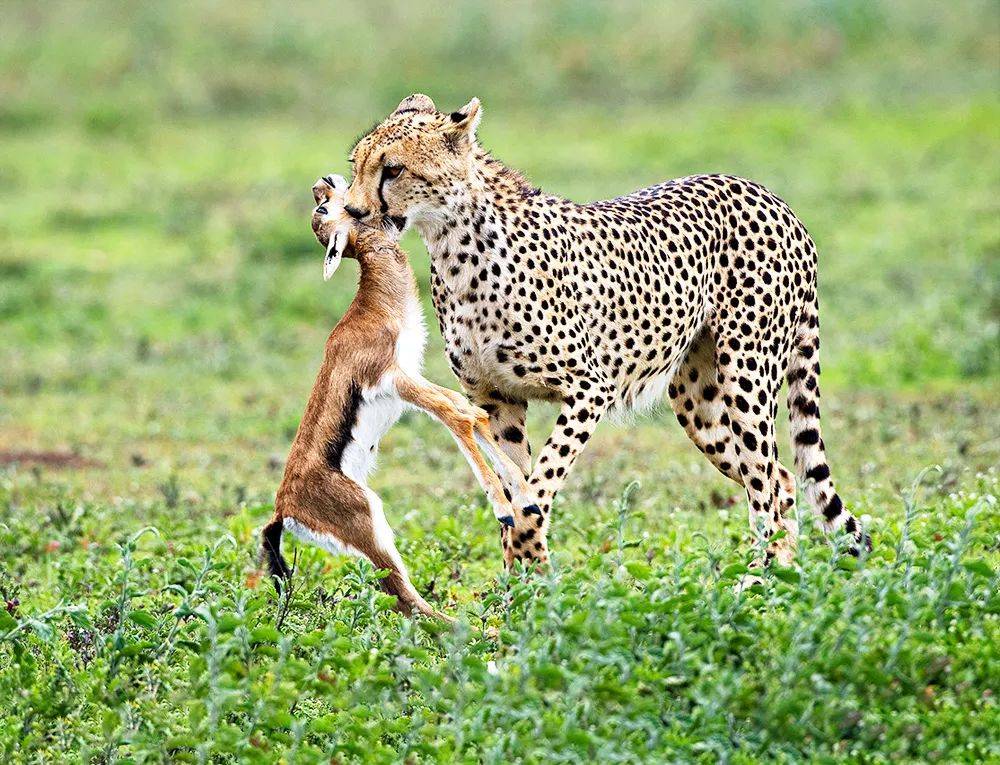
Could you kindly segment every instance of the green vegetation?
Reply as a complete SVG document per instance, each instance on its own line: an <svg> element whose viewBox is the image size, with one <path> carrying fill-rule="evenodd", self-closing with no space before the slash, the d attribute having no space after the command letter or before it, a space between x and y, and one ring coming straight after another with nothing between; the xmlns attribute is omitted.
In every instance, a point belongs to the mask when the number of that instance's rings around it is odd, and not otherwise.
<svg viewBox="0 0 1000 765"><path fill-rule="evenodd" d="M999 759L1000 494L1000 295L998 17L994 3L867 2L790 0L766 6L741 3L496 3L236 4L8 3L0 36L0 600L0 760L14 762L661 762L985 762ZM821 252L825 440L840 493L868 521L876 548L867 560L846 559L807 522L797 568L769 571L763 584L737 596L732 587L749 558L743 498L689 444L668 411L599 431L555 508L553 572L531 576L502 574L494 519L446 432L428 419L409 414L385 439L375 485L418 589L460 622L453 628L398 616L375 587L371 568L299 545L293 592L283 600L255 576L256 531L265 519L328 332L353 295L352 263L323 285L320 252L309 231L310 185L319 174L343 169L352 137L413 89L430 93L442 107L484 99L483 142L546 189L578 199L603 197L692 171L727 171L760 180L789 202L811 229ZM428 377L452 386L429 306ZM412 235L407 246L427 296L427 255ZM544 439L553 411L533 406L532 441Z"/></svg>

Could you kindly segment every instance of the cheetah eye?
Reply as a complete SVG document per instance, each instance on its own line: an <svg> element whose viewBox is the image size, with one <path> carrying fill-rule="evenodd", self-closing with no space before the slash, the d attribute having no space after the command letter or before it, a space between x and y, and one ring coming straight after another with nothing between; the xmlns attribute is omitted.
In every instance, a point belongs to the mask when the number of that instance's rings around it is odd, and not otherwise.
<svg viewBox="0 0 1000 765"><path fill-rule="evenodd" d="M383 166L382 171L382 180L391 180L397 178L404 169L402 165L387 165L389 164Z"/></svg>

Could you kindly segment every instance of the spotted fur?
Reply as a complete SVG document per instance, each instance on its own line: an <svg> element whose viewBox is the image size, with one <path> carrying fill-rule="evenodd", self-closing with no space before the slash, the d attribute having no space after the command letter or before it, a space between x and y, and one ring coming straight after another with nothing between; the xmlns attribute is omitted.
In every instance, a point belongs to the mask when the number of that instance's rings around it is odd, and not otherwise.
<svg viewBox="0 0 1000 765"><path fill-rule="evenodd" d="M795 478L778 460L775 421L779 388L787 376L796 470L826 529L851 532L855 551L866 537L834 489L819 426L819 326L816 248L805 227L785 203L759 184L727 175L701 175L671 180L616 199L580 204L538 190L479 146L474 135L482 111L477 98L455 113L439 113L429 98L416 93L360 140L351 153L355 174L347 195L349 210L361 220L391 219L417 229L431 254L432 296L451 367L473 400L490 413L492 431L528 477L534 499L502 534L506 560L546 560L551 503L601 419L609 413L651 406L667 395L684 431L719 471L746 488L751 532L768 543L768 554L788 563L795 550ZM555 400L561 407L554 429L533 467L524 427L528 400Z"/></svg>

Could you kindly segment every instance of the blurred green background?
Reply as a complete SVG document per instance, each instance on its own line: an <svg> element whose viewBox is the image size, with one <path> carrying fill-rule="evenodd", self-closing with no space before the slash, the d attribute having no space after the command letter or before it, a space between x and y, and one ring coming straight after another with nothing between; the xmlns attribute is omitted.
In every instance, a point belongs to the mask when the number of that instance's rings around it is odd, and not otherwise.
<svg viewBox="0 0 1000 765"><path fill-rule="evenodd" d="M809 226L820 247L825 383L833 413L827 428L845 429L860 405L967 407L944 431L961 444L981 437L996 455L994 403L998 368L998 146L998 15L993 2L793 1L771 3L490 2L443 3L6 3L0 48L0 449L68 449L119 469L130 467L129 456L168 472L208 459L244 461L248 470L285 451L312 380L323 338L354 293L350 269L329 286L320 282L320 253L309 231L310 185L318 174L343 170L351 139L412 91L428 92L446 110L479 95L485 107L480 140L546 189L579 200L610 196L671 177L710 170L754 177L786 199ZM452 385L436 334L428 358L429 375ZM412 234L405 242L426 288L427 254ZM273 491L274 475L253 476L262 497ZM682 435L671 426L669 443L690 457ZM850 436L830 439L834 452L850 449ZM661 425L653 422L649 436L661 444ZM447 451L444 434L426 433Z"/></svg>
<svg viewBox="0 0 1000 765"><path fill-rule="evenodd" d="M251 469L280 459L294 431L326 334L354 292L349 268L330 286L320 282L320 253L309 231L310 185L319 174L343 170L351 139L412 91L425 91L447 110L478 94L485 106L480 140L547 190L581 200L610 196L678 175L719 170L755 178L786 199L810 227L821 252L824 369L834 453L851 449L851 419L866 406L878 416L894 407L944 406L953 418L934 432L959 445L980 441L995 456L998 349L998 62L1000 34L996 4L831 0L748 3L724 1L701 3L263 3L6 3L0 47L0 449L68 449L116 468L102 480L117 484L133 459L169 473L215 460L249 475L261 497L270 495L277 475L254 475ZM427 361L431 377L453 385L435 334ZM663 441L660 422L645 423L630 448ZM426 252L412 234L405 242L426 288ZM679 429L669 427L668 445L691 458ZM430 428L425 436L448 452L447 438ZM878 427L895 428L899 417L887 413Z"/></svg>
<svg viewBox="0 0 1000 765"><path fill-rule="evenodd" d="M957 391L974 402L997 392L998 348L998 16L993 2L798 0L761 4L722 0L707 3L491 2L246 3L6 3L0 43L0 448L74 450L117 466L135 449L157 450L167 470L186 458L176 443L230 456L236 442L258 454L283 453L297 420L325 335L354 292L350 270L325 287L319 280L321 255L308 230L309 186L320 173L343 170L351 139L412 91L426 91L446 110L478 95L485 105L481 141L549 191L582 200L617 194L670 177L710 170L741 174L763 182L793 205L820 245L825 384L835 407L862 396L953 403ZM452 384L436 336L427 360L430 376ZM426 286L426 253L412 234L405 243ZM996 426L991 407L975 424Z"/></svg>

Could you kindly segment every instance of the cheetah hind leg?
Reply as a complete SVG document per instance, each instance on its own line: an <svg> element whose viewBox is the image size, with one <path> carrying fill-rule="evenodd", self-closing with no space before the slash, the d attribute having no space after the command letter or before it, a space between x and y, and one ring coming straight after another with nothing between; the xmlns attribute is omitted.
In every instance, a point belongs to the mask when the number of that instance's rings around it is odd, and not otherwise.
<svg viewBox="0 0 1000 765"><path fill-rule="evenodd" d="M679 422L690 439L720 473L744 488L744 483L738 468L739 456L730 427L731 419L721 393L716 366L715 340L711 332L705 330L695 341L688 355L677 371L668 389L671 405ZM779 462L775 461L778 478L777 496L780 515L778 522L779 530L784 532L784 538L774 543L773 558L786 567L793 562L798 538L798 524L795 518L796 485L793 473Z"/></svg>

